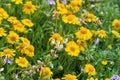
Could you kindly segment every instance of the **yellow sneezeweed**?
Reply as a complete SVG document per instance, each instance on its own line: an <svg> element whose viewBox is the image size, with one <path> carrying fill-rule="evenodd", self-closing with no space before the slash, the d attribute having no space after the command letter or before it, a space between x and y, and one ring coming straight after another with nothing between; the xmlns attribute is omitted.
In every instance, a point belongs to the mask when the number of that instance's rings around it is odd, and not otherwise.
<svg viewBox="0 0 120 80"><path fill-rule="evenodd" d="M25 26L19 21L18 21L14 24L13 25L13 30L17 31L22 33L23 32L26 30Z"/></svg>
<svg viewBox="0 0 120 80"><path fill-rule="evenodd" d="M116 29L120 29L120 20L115 19L112 23L112 26Z"/></svg>
<svg viewBox="0 0 120 80"><path fill-rule="evenodd" d="M16 55L14 54L15 50L7 48L2 51L4 52L0 52L0 54L4 57L12 58Z"/></svg>
<svg viewBox="0 0 120 80"><path fill-rule="evenodd" d="M64 4L58 2L57 4L57 8L58 14L66 14L68 11L65 6Z"/></svg>
<svg viewBox="0 0 120 80"><path fill-rule="evenodd" d="M19 41L19 35L13 31L10 31L7 37L8 44L9 43L14 44L14 43Z"/></svg>
<svg viewBox="0 0 120 80"><path fill-rule="evenodd" d="M15 61L17 65L18 64L20 67L25 68L23 67L28 67L29 63L25 57L19 57L18 59L17 57Z"/></svg>
<svg viewBox="0 0 120 80"><path fill-rule="evenodd" d="M23 37L20 37L20 40L24 43L30 44L30 42L27 38Z"/></svg>
<svg viewBox="0 0 120 80"><path fill-rule="evenodd" d="M21 20L23 24L29 27L33 27L33 24L31 20L27 19L22 19L24 20Z"/></svg>
<svg viewBox="0 0 120 80"><path fill-rule="evenodd" d="M81 27L80 30L75 33L76 37L80 39L86 41L84 40L88 40L92 38L92 34L90 30L84 27Z"/></svg>
<svg viewBox="0 0 120 80"><path fill-rule="evenodd" d="M88 75L96 75L96 71L93 65L89 64L86 64L84 69L87 74L88 72Z"/></svg>
<svg viewBox="0 0 120 80"><path fill-rule="evenodd" d="M13 2L18 5L18 4L22 4L23 3L22 0L11 0L11 2Z"/></svg>
<svg viewBox="0 0 120 80"><path fill-rule="evenodd" d="M62 18L63 22L71 24L74 24L81 25L80 21L79 20L75 15L71 14L67 15L63 15Z"/></svg>
<svg viewBox="0 0 120 80"><path fill-rule="evenodd" d="M3 8L0 8L0 25L3 19L7 19L9 15L7 13Z"/></svg>
<svg viewBox="0 0 120 80"><path fill-rule="evenodd" d="M7 35L5 30L2 28L0 28L0 37L6 36Z"/></svg>
<svg viewBox="0 0 120 80"><path fill-rule="evenodd" d="M33 57L34 55L34 46L33 45L29 45L25 47L27 48L24 49L24 54L25 54L30 57Z"/></svg>
<svg viewBox="0 0 120 80"><path fill-rule="evenodd" d="M81 41L79 38L77 41L78 46L79 44L80 50L80 51L84 51L86 46L87 45L85 41Z"/></svg>
<svg viewBox="0 0 120 80"><path fill-rule="evenodd" d="M38 8L34 5L33 5L31 1L27 1L29 2L26 2L24 6L23 11L25 14L33 14L37 9Z"/></svg>
<svg viewBox="0 0 120 80"><path fill-rule="evenodd" d="M94 14L90 13L87 11L85 11L82 15L82 19L87 22L96 22L97 18Z"/></svg>
<svg viewBox="0 0 120 80"><path fill-rule="evenodd" d="M47 80L46 79L51 77L53 74L53 73L49 67L45 67L41 69L39 74L41 78L42 76L43 80Z"/></svg>
<svg viewBox="0 0 120 80"><path fill-rule="evenodd" d="M63 38L62 37L59 33L55 33L52 35L53 36L49 38L49 41L52 43L50 44L62 43L63 42Z"/></svg>
<svg viewBox="0 0 120 80"><path fill-rule="evenodd" d="M66 45L65 51L69 54L67 55L74 56L78 56L80 53L80 49L78 45L73 41L69 41Z"/></svg>
<svg viewBox="0 0 120 80"><path fill-rule="evenodd" d="M12 24L14 24L18 22L17 18L13 16L11 16L6 20Z"/></svg>
<svg viewBox="0 0 120 80"><path fill-rule="evenodd" d="M103 30L99 30L98 32L98 36L101 38L107 38L108 37L105 31Z"/></svg>
<svg viewBox="0 0 120 80"><path fill-rule="evenodd" d="M120 35L117 31L113 30L112 29L112 33L116 38L120 38Z"/></svg>
<svg viewBox="0 0 120 80"><path fill-rule="evenodd" d="M88 80L98 80L98 78L89 77L91 78L87 79Z"/></svg>
<svg viewBox="0 0 120 80"><path fill-rule="evenodd" d="M61 79L65 80L78 80L76 76L75 75L67 74L68 75L64 75L66 76Z"/></svg>
<svg viewBox="0 0 120 80"><path fill-rule="evenodd" d="M56 78L53 80L60 80L60 78Z"/></svg>
<svg viewBox="0 0 120 80"><path fill-rule="evenodd" d="M105 80L110 80L110 78L105 78Z"/></svg>
<svg viewBox="0 0 120 80"><path fill-rule="evenodd" d="M107 65L108 62L106 61L102 61L101 64L103 65Z"/></svg>
<svg viewBox="0 0 120 80"><path fill-rule="evenodd" d="M70 7L73 11L78 12L80 8L81 5L82 7L82 0L75 0L71 1L72 2L68 5L67 6L68 9Z"/></svg>

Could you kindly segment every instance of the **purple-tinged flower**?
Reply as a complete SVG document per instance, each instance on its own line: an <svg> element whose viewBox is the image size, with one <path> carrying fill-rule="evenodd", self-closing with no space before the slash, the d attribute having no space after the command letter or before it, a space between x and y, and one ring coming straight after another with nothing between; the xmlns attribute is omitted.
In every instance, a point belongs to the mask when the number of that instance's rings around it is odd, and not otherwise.
<svg viewBox="0 0 120 80"><path fill-rule="evenodd" d="M4 63L8 63L8 64L12 65L13 61L11 58L5 57L3 60Z"/></svg>
<svg viewBox="0 0 120 80"><path fill-rule="evenodd" d="M62 4L66 5L67 3L67 1L66 0L62 0Z"/></svg>
<svg viewBox="0 0 120 80"><path fill-rule="evenodd" d="M99 39L98 37L95 41L95 44L98 44L99 43Z"/></svg>
<svg viewBox="0 0 120 80"><path fill-rule="evenodd" d="M48 0L48 5L55 5L55 1L53 0Z"/></svg>
<svg viewBox="0 0 120 80"><path fill-rule="evenodd" d="M84 24L87 24L83 19L79 18L78 19L79 21Z"/></svg>
<svg viewBox="0 0 120 80"><path fill-rule="evenodd" d="M120 76L116 75L114 75L109 79L112 80L120 80Z"/></svg>

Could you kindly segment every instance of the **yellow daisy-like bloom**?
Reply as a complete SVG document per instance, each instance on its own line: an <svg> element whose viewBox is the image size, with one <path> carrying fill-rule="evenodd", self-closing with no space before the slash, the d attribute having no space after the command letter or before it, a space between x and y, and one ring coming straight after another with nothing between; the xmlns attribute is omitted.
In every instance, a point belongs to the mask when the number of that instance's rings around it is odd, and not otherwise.
<svg viewBox="0 0 120 80"><path fill-rule="evenodd" d="M60 80L60 78L56 78L53 80Z"/></svg>
<svg viewBox="0 0 120 80"><path fill-rule="evenodd" d="M7 48L2 51L4 52L0 52L2 56L10 58L12 58L16 55L14 54L15 50Z"/></svg>
<svg viewBox="0 0 120 80"><path fill-rule="evenodd" d="M92 38L92 34L89 29L85 28L86 27L81 27L79 31L75 33L76 37L80 39L86 41L84 40L88 40Z"/></svg>
<svg viewBox="0 0 120 80"><path fill-rule="evenodd" d="M7 37L8 44L9 43L14 44L14 43L19 41L19 35L13 31L10 31Z"/></svg>
<svg viewBox="0 0 120 80"><path fill-rule="evenodd" d="M41 77L46 80L46 79L51 77L53 74L53 73L49 67L43 67L45 68L41 69L39 74L40 76Z"/></svg>
<svg viewBox="0 0 120 80"><path fill-rule="evenodd" d="M20 67L25 68L23 67L28 67L29 63L25 57L20 57L15 60L15 61Z"/></svg>
<svg viewBox="0 0 120 80"><path fill-rule="evenodd" d="M22 4L22 0L11 0L11 2L13 2L18 5L18 4Z"/></svg>
<svg viewBox="0 0 120 80"><path fill-rule="evenodd" d="M69 14L71 15L63 15L62 18L63 22L71 24L74 24L81 25L80 21L78 19L75 15Z"/></svg>
<svg viewBox="0 0 120 80"><path fill-rule="evenodd" d="M105 80L110 80L110 78L105 78Z"/></svg>
<svg viewBox="0 0 120 80"><path fill-rule="evenodd" d="M120 29L120 20L115 19L112 23L112 26L116 29Z"/></svg>
<svg viewBox="0 0 120 80"><path fill-rule="evenodd" d="M95 79L92 77L86 80L98 80L98 78L95 78Z"/></svg>
<svg viewBox="0 0 120 80"><path fill-rule="evenodd" d="M107 38L107 35L105 31L103 30L99 30L98 32L98 36L101 38Z"/></svg>
<svg viewBox="0 0 120 80"><path fill-rule="evenodd" d="M73 41L69 41L66 45L65 51L69 54L67 55L74 56L78 56L80 53L80 49L78 45Z"/></svg>
<svg viewBox="0 0 120 80"><path fill-rule="evenodd" d="M80 8L81 5L82 7L82 0L74 0L66 7L70 8L69 7L74 11L78 12Z"/></svg>
<svg viewBox="0 0 120 80"><path fill-rule="evenodd" d="M9 18L8 17L8 15L6 11L2 8L0 8L0 18L5 19Z"/></svg>
<svg viewBox="0 0 120 80"><path fill-rule="evenodd" d="M19 21L18 21L14 24L13 25L13 30L15 30L19 32L24 32L26 29L23 24Z"/></svg>
<svg viewBox="0 0 120 80"><path fill-rule="evenodd" d="M28 19L23 19L22 22L23 24L29 27L32 27L33 25L32 21Z"/></svg>
<svg viewBox="0 0 120 80"><path fill-rule="evenodd" d="M26 43L21 43L15 48L19 50L17 51L19 51L24 54L25 54L25 49L30 45Z"/></svg>
<svg viewBox="0 0 120 80"><path fill-rule="evenodd" d="M68 75L64 75L66 76L61 79L65 80L78 80L76 76L75 75L67 74Z"/></svg>
<svg viewBox="0 0 120 80"><path fill-rule="evenodd" d="M65 6L65 5L61 3L57 3L57 8L58 14L66 14L68 11Z"/></svg>
<svg viewBox="0 0 120 80"><path fill-rule="evenodd" d="M7 32L2 28L0 28L0 37L1 37L8 35L4 32Z"/></svg>
<svg viewBox="0 0 120 80"><path fill-rule="evenodd" d="M24 5L23 12L26 14L30 14L35 12L37 8L35 7L37 6L33 5L31 1L30 1L26 2L26 4Z"/></svg>
<svg viewBox="0 0 120 80"><path fill-rule="evenodd" d="M55 33L52 35L53 36L49 38L49 40L51 43L52 44L56 43L60 43L61 42L62 44L63 40L63 39L59 33ZM54 42L55 43L53 43L53 42Z"/></svg>
<svg viewBox="0 0 120 80"><path fill-rule="evenodd" d="M96 22L97 19L95 15L91 13L90 13L87 11L82 14L82 19L87 22Z"/></svg>
<svg viewBox="0 0 120 80"><path fill-rule="evenodd" d="M112 33L116 38L120 38L120 35L117 31L113 30L112 29Z"/></svg>
<svg viewBox="0 0 120 80"><path fill-rule="evenodd" d="M18 21L16 17L12 16L10 17L6 20L13 24L16 24Z"/></svg>
<svg viewBox="0 0 120 80"><path fill-rule="evenodd" d="M20 37L20 38L23 43L30 44L30 42L27 38L23 37Z"/></svg>
<svg viewBox="0 0 120 80"><path fill-rule="evenodd" d="M103 65L107 65L108 62L106 61L102 61L101 64Z"/></svg>
<svg viewBox="0 0 120 80"><path fill-rule="evenodd" d="M86 64L84 69L87 74L88 72L88 75L96 75L96 71L93 65L89 64Z"/></svg>
<svg viewBox="0 0 120 80"><path fill-rule="evenodd" d="M80 49L80 51L84 51L86 46L87 45L85 41L77 40L77 44L79 45Z"/></svg>
<svg viewBox="0 0 120 80"><path fill-rule="evenodd" d="M34 56L34 46L32 45L28 45L24 50L24 52L27 56L32 57Z"/></svg>

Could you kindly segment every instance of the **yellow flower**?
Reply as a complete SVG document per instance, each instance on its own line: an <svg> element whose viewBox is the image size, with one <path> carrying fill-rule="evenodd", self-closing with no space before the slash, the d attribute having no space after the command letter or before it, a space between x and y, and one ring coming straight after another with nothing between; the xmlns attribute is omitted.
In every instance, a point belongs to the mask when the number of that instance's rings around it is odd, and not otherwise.
<svg viewBox="0 0 120 80"><path fill-rule="evenodd" d="M79 44L80 50L80 51L84 51L86 46L87 45L85 41L81 41L79 38L77 41L78 46Z"/></svg>
<svg viewBox="0 0 120 80"><path fill-rule="evenodd" d="M0 52L2 55L2 56L10 58L12 58L16 55L14 54L15 50L7 48L2 51L4 52Z"/></svg>
<svg viewBox="0 0 120 80"><path fill-rule="evenodd" d="M62 44L63 40L63 39L59 33L54 33L50 39L48 40L52 43L51 44L60 43L61 42ZM55 43L53 43L53 42L54 42Z"/></svg>
<svg viewBox="0 0 120 80"><path fill-rule="evenodd" d="M66 76L61 79L65 80L78 80L76 76L75 75L67 74L68 75L64 75Z"/></svg>
<svg viewBox="0 0 120 80"><path fill-rule="evenodd" d="M84 40L88 40L92 38L92 34L89 29L85 28L86 27L81 27L79 31L75 33L76 37L80 39L86 41Z"/></svg>
<svg viewBox="0 0 120 80"><path fill-rule="evenodd" d="M110 80L110 78L105 78L105 80Z"/></svg>
<svg viewBox="0 0 120 80"><path fill-rule="evenodd" d="M24 32L26 29L23 24L19 21L18 21L14 24L13 25L13 30L15 30L19 32Z"/></svg>
<svg viewBox="0 0 120 80"><path fill-rule="evenodd" d="M56 78L53 80L60 80L60 78Z"/></svg>
<svg viewBox="0 0 120 80"><path fill-rule="evenodd" d="M41 77L46 80L46 79L51 77L53 74L53 73L49 67L43 67L45 68L41 69L39 74L40 76Z"/></svg>
<svg viewBox="0 0 120 80"><path fill-rule="evenodd" d="M10 31L7 37L8 44L9 43L14 44L15 42L19 41L19 35L13 31Z"/></svg>
<svg viewBox="0 0 120 80"><path fill-rule="evenodd" d="M66 14L68 11L64 5L65 4L59 3L57 3L57 10L59 14Z"/></svg>
<svg viewBox="0 0 120 80"><path fill-rule="evenodd" d="M112 29L112 33L116 38L120 38L120 35L117 31L113 30Z"/></svg>
<svg viewBox="0 0 120 80"><path fill-rule="evenodd" d="M15 2L15 4L22 4L22 0L11 0L11 2Z"/></svg>
<svg viewBox="0 0 120 80"><path fill-rule="evenodd" d="M107 35L105 31L104 30L100 30L99 32L98 30L98 36L101 38L107 38Z"/></svg>
<svg viewBox="0 0 120 80"><path fill-rule="evenodd" d="M12 16L10 17L6 20L13 24L17 23L18 21L16 17Z"/></svg>
<svg viewBox="0 0 120 80"><path fill-rule="evenodd" d="M87 74L88 72L88 75L96 75L96 71L93 65L89 64L86 64L84 69Z"/></svg>
<svg viewBox="0 0 120 80"><path fill-rule="evenodd" d="M28 45L24 50L24 52L27 56L32 57L34 56L34 46L32 45Z"/></svg>
<svg viewBox="0 0 120 80"><path fill-rule="evenodd" d="M69 54L67 55L74 56L78 56L80 53L80 49L78 45L73 41L69 41L66 45L65 51Z"/></svg>
<svg viewBox="0 0 120 80"><path fill-rule="evenodd" d="M30 1L26 2L26 4L24 5L23 12L26 14L30 14L35 12L37 8L35 7L37 6L33 5L31 1Z"/></svg>
<svg viewBox="0 0 120 80"><path fill-rule="evenodd" d="M27 60L25 57L20 57L15 60L15 61L20 67L25 68L23 67L28 67L29 62Z"/></svg>
<svg viewBox="0 0 120 80"><path fill-rule="evenodd" d="M96 22L97 19L95 15L91 13L90 13L87 11L82 14L82 19L87 22Z"/></svg>
<svg viewBox="0 0 120 80"><path fill-rule="evenodd" d="M71 15L63 15L62 18L63 22L71 24L74 24L81 25L80 21L78 19L75 15L69 14Z"/></svg>
<svg viewBox="0 0 120 80"><path fill-rule="evenodd" d="M98 80L98 78L95 78L95 79L92 77L86 80Z"/></svg>
<svg viewBox="0 0 120 80"><path fill-rule="evenodd" d="M0 28L0 37L5 36L6 36L6 32L5 34L6 31L2 28Z"/></svg>
<svg viewBox="0 0 120 80"><path fill-rule="evenodd" d="M23 19L22 22L23 24L29 27L32 27L33 25L32 21L28 19Z"/></svg>
<svg viewBox="0 0 120 80"><path fill-rule="evenodd" d="M120 20L115 19L112 23L112 26L116 29L120 29Z"/></svg>
<svg viewBox="0 0 120 80"><path fill-rule="evenodd" d="M72 10L78 12L80 8L81 5L82 7L82 0L74 0L68 5L68 9L70 7Z"/></svg>
<svg viewBox="0 0 120 80"><path fill-rule="evenodd" d="M30 42L27 38L23 37L20 37L20 38L23 43L30 44Z"/></svg>
<svg viewBox="0 0 120 80"><path fill-rule="evenodd" d="M0 18L5 19L9 18L8 17L8 15L6 11L2 8L0 8Z"/></svg>
<svg viewBox="0 0 120 80"><path fill-rule="evenodd" d="M28 46L30 44L25 43L21 43L15 48L19 50L17 51L19 51L24 54L25 54L25 50Z"/></svg>
<svg viewBox="0 0 120 80"><path fill-rule="evenodd" d="M107 65L108 62L106 61L102 61L101 64L103 65Z"/></svg>

